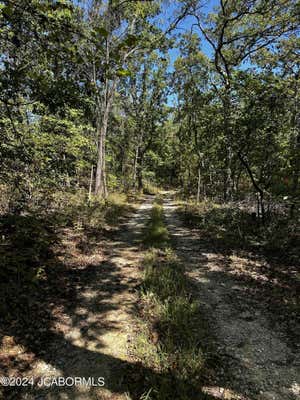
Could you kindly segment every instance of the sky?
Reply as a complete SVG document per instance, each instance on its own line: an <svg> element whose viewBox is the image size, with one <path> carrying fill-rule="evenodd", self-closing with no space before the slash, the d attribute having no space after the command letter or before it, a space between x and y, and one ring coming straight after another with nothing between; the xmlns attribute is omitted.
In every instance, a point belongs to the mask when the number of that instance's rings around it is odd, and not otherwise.
<svg viewBox="0 0 300 400"><path fill-rule="evenodd" d="M175 19L180 8L182 3L180 0L164 0L162 7L162 11L159 17L161 20L161 27L165 31ZM189 32L195 20L193 17L186 17L178 24L176 29L171 33L179 34L185 32L183 31ZM214 10L214 8L220 4L220 0L202 0L203 5L202 9L204 14L208 14ZM173 69L173 64L176 59L180 54L178 49L174 48L169 50L170 62L170 66L169 70L172 71ZM209 58L212 54L212 50L211 47L203 37L201 49ZM74 4L79 5L85 4L83 0L71 0ZM195 26L193 29L195 33L199 33L200 37L202 36L199 31ZM136 1L138 0L131 0Z"/></svg>
<svg viewBox="0 0 300 400"><path fill-rule="evenodd" d="M161 29L166 30L175 19L178 11L180 7L179 1L170 2L169 6L163 6L162 12L160 16L162 20ZM181 34L185 32L190 32L193 24L195 23L195 19L189 15L181 21L177 26L177 28L171 33L176 34ZM212 55L212 50L211 46L205 39L197 27L193 26L193 32L198 33L201 39L201 51L209 57L213 56ZM170 59L170 64L168 70L171 73L174 69L174 61L180 56L180 52L178 48L173 48L168 51ZM214 8L219 5L219 0L207 0L205 4L202 9L206 15L214 11ZM168 106L173 106L176 102L176 95L172 93L168 95L167 102Z"/></svg>
<svg viewBox="0 0 300 400"><path fill-rule="evenodd" d="M170 2L170 5L164 6L161 15L163 21L162 26L163 29L166 29L169 25L176 17L176 13L179 9L180 5L178 1ZM179 34L185 32L189 32L191 29L194 22L195 24L195 19L189 16L185 18L179 23L177 27L174 31L175 34ZM202 36L197 27L193 27L193 32L198 33L202 40L201 45L201 49L209 58L212 54L212 49L210 45ZM219 5L219 0L207 0L202 9L204 14L208 14L213 11L215 7ZM176 59L180 54L179 50L176 48L172 48L174 49L169 50L170 62L170 71L174 70L173 69L173 64Z"/></svg>

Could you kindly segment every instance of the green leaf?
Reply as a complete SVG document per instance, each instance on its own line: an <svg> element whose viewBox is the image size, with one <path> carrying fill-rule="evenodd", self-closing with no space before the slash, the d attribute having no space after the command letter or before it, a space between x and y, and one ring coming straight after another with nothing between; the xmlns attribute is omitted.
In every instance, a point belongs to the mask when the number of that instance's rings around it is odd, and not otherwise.
<svg viewBox="0 0 300 400"><path fill-rule="evenodd" d="M100 35L106 37L108 37L109 33L106 29L102 27L99 27L94 30Z"/></svg>
<svg viewBox="0 0 300 400"><path fill-rule="evenodd" d="M122 77L130 76L131 74L132 73L128 70L122 69L120 69L116 71L117 76Z"/></svg>
<svg viewBox="0 0 300 400"><path fill-rule="evenodd" d="M129 47L133 46L138 42L138 38L136 36L132 35L128 35L126 39L124 40L124 44Z"/></svg>
<svg viewBox="0 0 300 400"><path fill-rule="evenodd" d="M2 9L3 14L8 15L6 16L11 16L13 13L13 7L11 6L7 6Z"/></svg>

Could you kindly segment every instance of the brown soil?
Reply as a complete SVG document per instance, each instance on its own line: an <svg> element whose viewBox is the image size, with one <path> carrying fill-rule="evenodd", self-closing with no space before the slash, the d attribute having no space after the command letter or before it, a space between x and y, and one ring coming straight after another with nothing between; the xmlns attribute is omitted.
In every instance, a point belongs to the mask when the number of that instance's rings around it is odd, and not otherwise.
<svg viewBox="0 0 300 400"><path fill-rule="evenodd" d="M266 291L260 291L259 282L270 279L264 273L264 261L246 254L242 256L234 254L225 255L215 249L201 236L201 232L184 226L177 213L177 204L169 197L164 205L168 228L174 239L177 255L185 262L194 295L199 300L204 320L208 327L207 335L202 344L213 370L209 383L203 390L214 398L219 399L276 400L300 400L300 370L299 343L296 339L299 328L296 324L296 315L294 311L287 313L284 308L274 308L270 306L284 300L285 296L276 296L276 292L268 295ZM288 299L291 287L285 286L283 291ZM269 284L274 288L275 282Z"/></svg>
<svg viewBox="0 0 300 400"><path fill-rule="evenodd" d="M152 198L149 196L135 214L115 232L99 236L92 250L82 245L82 235L71 230L64 232L61 248L57 250L57 257L53 262L52 271L42 292L32 293L31 303L27 315L19 316L7 326L1 325L0 340L0 376L33 377L35 383L44 377L80 377L91 378L98 385L98 378L105 377L105 387L86 385L39 387L30 385L22 388L8 387L0 391L0 399L45 400L131 399L130 395L127 391L128 384L127 379L137 371L141 372L140 366L133 363L127 353L128 343L136 311L135 305L137 300L136 289L140 279L138 266L141 258L140 243L141 229L151 207Z"/></svg>

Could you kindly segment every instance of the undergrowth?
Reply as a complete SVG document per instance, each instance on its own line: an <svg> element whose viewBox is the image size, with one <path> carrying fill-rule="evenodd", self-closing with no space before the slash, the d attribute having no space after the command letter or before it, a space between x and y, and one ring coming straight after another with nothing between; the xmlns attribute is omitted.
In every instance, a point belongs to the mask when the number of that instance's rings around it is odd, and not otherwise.
<svg viewBox="0 0 300 400"><path fill-rule="evenodd" d="M143 190L144 195L145 194L154 195L158 195L160 191L160 188L150 182L145 182Z"/></svg>
<svg viewBox="0 0 300 400"><path fill-rule="evenodd" d="M59 226L78 228L92 228L101 229L108 225L114 225L119 222L119 218L131 209L131 207L128 201L128 196L122 193L112 193L108 195L107 199L100 199L94 196L88 201L85 192L63 194L60 192L55 194L53 201L53 210L52 215Z"/></svg>
<svg viewBox="0 0 300 400"><path fill-rule="evenodd" d="M292 263L300 258L300 241L299 222L296 217L292 220L286 217L277 215L272 217L263 224L256 218L254 214L238 208L230 207L209 202L203 202L198 204L192 203L184 203L180 208L179 212L184 222L189 226L196 227L202 231L202 240L207 240L218 248L232 250L258 250L268 255L276 256Z"/></svg>
<svg viewBox="0 0 300 400"><path fill-rule="evenodd" d="M92 252L91 243L99 243L98 236L106 229L117 224L120 220L132 207L128 202L126 195L119 193L113 193L105 200L100 201L95 198L88 202L86 193L80 191L76 193L66 193L58 192L53 194L46 205L29 207L21 214L3 213L0 218L0 311L7 315L9 311L23 306L24 300L41 281L47 279L47 275L51 268L59 263L53 247L61 249L62 237L69 236L71 232L78 236L80 244L89 243L89 248ZM81 246L86 249L88 245Z"/></svg>

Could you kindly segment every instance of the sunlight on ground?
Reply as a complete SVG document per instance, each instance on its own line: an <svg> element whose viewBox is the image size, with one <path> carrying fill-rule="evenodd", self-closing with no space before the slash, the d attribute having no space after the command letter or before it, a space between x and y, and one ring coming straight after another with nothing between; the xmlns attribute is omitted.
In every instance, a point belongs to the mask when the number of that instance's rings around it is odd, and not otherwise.
<svg viewBox="0 0 300 400"><path fill-rule="evenodd" d="M97 298L99 294L100 293L96 290L88 289L90 290L88 290L84 292L80 293L80 296L84 298L89 299Z"/></svg>
<svg viewBox="0 0 300 400"><path fill-rule="evenodd" d="M214 397L215 399L234 400L249 400L248 398L230 389L216 386L204 386L203 388L202 386L202 391L207 394Z"/></svg>
<svg viewBox="0 0 300 400"><path fill-rule="evenodd" d="M300 396L300 383L294 382L290 388L289 390L292 394L296 396Z"/></svg>

